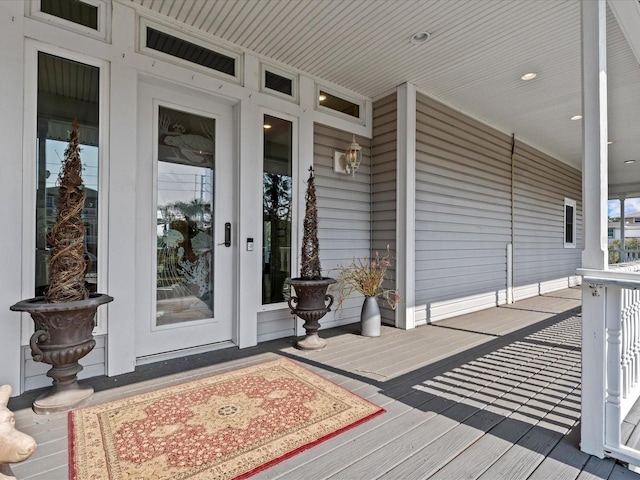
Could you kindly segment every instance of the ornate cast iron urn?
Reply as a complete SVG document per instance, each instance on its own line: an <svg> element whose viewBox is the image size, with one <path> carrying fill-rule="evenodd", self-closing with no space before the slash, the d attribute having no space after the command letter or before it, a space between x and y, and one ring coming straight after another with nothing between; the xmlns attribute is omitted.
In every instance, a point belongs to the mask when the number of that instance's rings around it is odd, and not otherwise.
<svg viewBox="0 0 640 480"><path fill-rule="evenodd" d="M306 336L303 340L298 341L296 346L300 349L305 350L318 350L326 347L326 341L319 337L318 332L320 325L319 320L329 311L334 299L332 295L327 293L327 287L337 281L332 278L325 277L318 280L308 280L300 278L293 278L288 282L295 288L295 295L290 298L288 302L291 312L305 321L304 325ZM328 304L324 303L329 300Z"/></svg>
<svg viewBox="0 0 640 480"><path fill-rule="evenodd" d="M84 404L93 395L93 388L89 386L80 386L77 381L77 374L84 368L77 362L90 352L96 344L92 332L95 325L95 317L98 306L112 301L113 297L103 294L92 294L88 299L62 303L49 303L42 296L21 301L10 307L10 310L29 312L35 324L35 331L30 339L31 353L34 361L53 365L46 375L53 379L53 387L33 401L33 410L39 414L49 414L68 410Z"/></svg>

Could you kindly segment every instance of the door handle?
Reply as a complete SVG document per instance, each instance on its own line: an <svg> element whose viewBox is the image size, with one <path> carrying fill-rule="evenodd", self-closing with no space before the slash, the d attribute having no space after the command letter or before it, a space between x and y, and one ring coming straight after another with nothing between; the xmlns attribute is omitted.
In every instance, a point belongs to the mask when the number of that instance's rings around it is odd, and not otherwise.
<svg viewBox="0 0 640 480"><path fill-rule="evenodd" d="M224 236L224 242L219 245L223 245L226 247L230 247L231 245L231 225L230 221L225 223Z"/></svg>

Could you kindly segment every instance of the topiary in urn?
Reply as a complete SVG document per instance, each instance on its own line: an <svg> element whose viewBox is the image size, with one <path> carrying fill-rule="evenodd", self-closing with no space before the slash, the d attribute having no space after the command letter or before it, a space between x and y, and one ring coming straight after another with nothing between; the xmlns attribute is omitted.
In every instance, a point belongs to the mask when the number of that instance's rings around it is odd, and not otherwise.
<svg viewBox="0 0 640 480"><path fill-rule="evenodd" d="M307 183L301 259L301 276L291 279L289 283L294 287L295 295L292 295L288 302L291 312L305 321L304 325L306 337L296 343L297 348L304 350L318 350L326 347L326 341L318 336L320 325L319 320L329 311L333 301L333 296L327 293L328 286L336 282L334 278L322 277L319 255L318 226L315 183L313 167L309 167L310 174Z"/></svg>
<svg viewBox="0 0 640 480"><path fill-rule="evenodd" d="M82 168L79 143L78 122L74 120L58 181L59 189L56 220L47 238L51 253L49 264L49 285L44 296L22 300L9 308L14 311L29 312L35 324L35 331L29 340L33 360L53 365L46 375L53 379L53 387L34 401L33 408L36 413L45 414L69 410L87 402L93 393L93 387L78 385L77 374L84 368L77 362L94 348L95 342L92 332L95 326L95 317L98 306L112 301L113 297L98 293L90 294L85 283L85 277L88 267L84 238L85 228L82 216L86 194L81 176Z"/></svg>

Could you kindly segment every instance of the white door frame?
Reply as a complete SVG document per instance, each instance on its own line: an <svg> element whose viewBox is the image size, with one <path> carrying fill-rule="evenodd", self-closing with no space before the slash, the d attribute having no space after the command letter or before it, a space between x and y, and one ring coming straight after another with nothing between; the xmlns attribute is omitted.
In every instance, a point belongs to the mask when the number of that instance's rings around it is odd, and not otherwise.
<svg viewBox="0 0 640 480"><path fill-rule="evenodd" d="M157 79L140 78L138 84L138 134L136 236L136 298L135 354L137 365L230 346L238 328L235 304L237 293L235 276L237 257L237 204L234 194L236 183L237 148L233 139L237 130L231 102L206 93ZM162 327L155 327L156 297L155 269L156 233L154 226L156 222L157 154L157 129L154 122L157 118L159 106L182 110L216 119L216 146L214 242L219 245L223 240L225 222L231 222L232 246L214 245L215 267L214 302L214 319L202 320Z"/></svg>

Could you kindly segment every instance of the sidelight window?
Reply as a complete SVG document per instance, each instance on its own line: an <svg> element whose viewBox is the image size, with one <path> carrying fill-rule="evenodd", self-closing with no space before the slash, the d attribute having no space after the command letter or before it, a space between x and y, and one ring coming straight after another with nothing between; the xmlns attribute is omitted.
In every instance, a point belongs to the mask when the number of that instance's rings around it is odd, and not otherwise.
<svg viewBox="0 0 640 480"><path fill-rule="evenodd" d="M271 304L285 301L286 279L291 276L291 248L292 244L291 227L293 205L292 204L292 122L265 114L264 119L263 197L263 248L262 271L262 304Z"/></svg>
<svg viewBox="0 0 640 480"><path fill-rule="evenodd" d="M73 119L77 119L79 124L80 155L83 166L82 176L86 195L82 216L85 226L85 254L90 264L85 277L90 291L96 291L98 264L98 200L99 104L99 68L40 52L38 58L37 125L37 145L36 170L37 174L36 197L36 232L35 291L37 295L43 294L49 282L48 264L51 251L47 236L56 220L58 189L58 179Z"/></svg>

